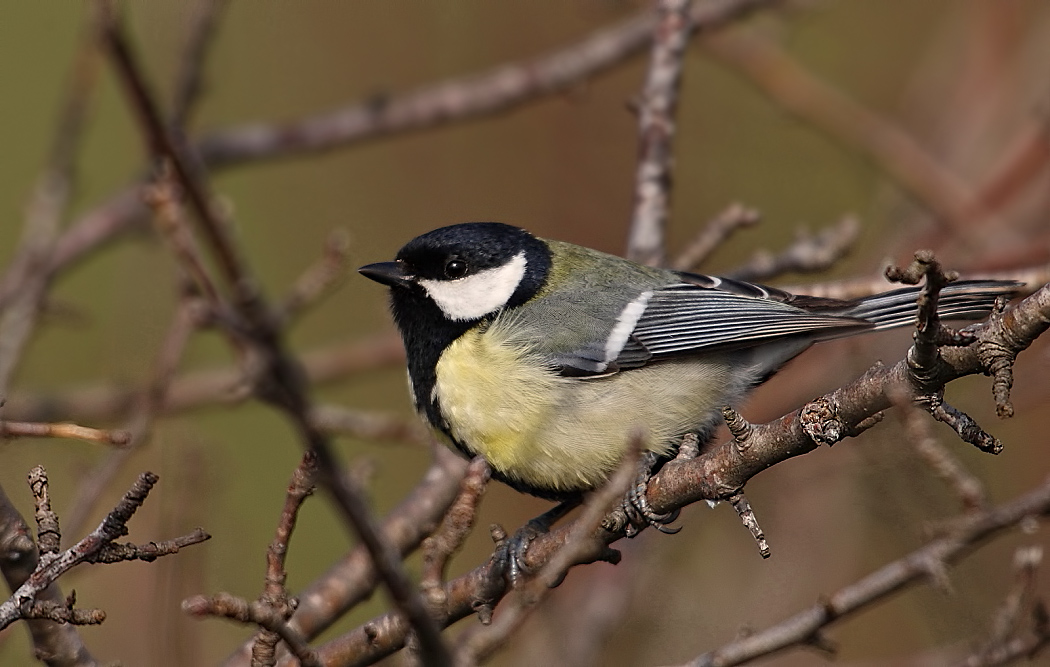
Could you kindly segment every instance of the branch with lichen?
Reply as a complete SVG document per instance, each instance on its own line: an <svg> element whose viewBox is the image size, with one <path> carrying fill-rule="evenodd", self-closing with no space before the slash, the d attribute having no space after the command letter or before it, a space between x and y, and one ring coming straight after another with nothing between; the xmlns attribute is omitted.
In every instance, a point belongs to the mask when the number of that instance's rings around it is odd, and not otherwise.
<svg viewBox="0 0 1050 667"><path fill-rule="evenodd" d="M0 630L18 619L32 619L45 618L67 622L83 621L87 623L102 622L97 613L90 612L86 615L72 610L72 599L67 602L68 614L59 613L54 605L39 605L36 597L67 571L82 563L112 563L129 560L151 561L162 556L176 553L185 547L209 540L210 536L199 528L191 534L172 540L145 545L117 544L116 540L128 533L126 524L142 505L159 478L151 473L143 473L93 532L65 551L59 551L61 536L57 516L50 507L49 487L46 471L38 465L29 475L29 483L36 501L36 516L38 528L39 560L37 567L24 583L4 602L0 604Z"/></svg>

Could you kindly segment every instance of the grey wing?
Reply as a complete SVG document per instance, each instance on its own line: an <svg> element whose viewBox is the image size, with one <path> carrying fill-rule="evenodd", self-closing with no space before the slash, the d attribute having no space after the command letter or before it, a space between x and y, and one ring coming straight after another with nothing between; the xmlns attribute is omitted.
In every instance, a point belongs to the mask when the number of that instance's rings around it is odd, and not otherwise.
<svg viewBox="0 0 1050 667"><path fill-rule="evenodd" d="M635 326L631 336L617 357L616 362L621 368L646 364L650 359L717 349L732 349L752 346L780 338L809 334L820 337L873 328L872 323L856 318L809 312L770 296L750 296L687 284L669 286L654 293L645 311Z"/></svg>
<svg viewBox="0 0 1050 667"><path fill-rule="evenodd" d="M668 285L644 292L624 307L609 327L607 335L571 352L554 355L554 361L564 375L593 375L642 366L653 360L708 351L749 347L780 338L809 334L821 338L873 328L873 324L863 319L827 313L816 313L791 305L796 296L782 291L742 282L683 273L683 279L691 281Z"/></svg>

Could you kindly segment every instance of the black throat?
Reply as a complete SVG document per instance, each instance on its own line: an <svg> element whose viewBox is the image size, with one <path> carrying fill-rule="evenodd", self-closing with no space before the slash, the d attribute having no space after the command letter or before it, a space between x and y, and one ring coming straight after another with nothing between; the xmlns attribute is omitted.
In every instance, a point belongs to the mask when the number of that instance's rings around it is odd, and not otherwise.
<svg viewBox="0 0 1050 667"><path fill-rule="evenodd" d="M391 288L391 305L394 318L401 333L406 351L408 370L412 384L415 407L434 427L440 429L453 440L437 400L432 396L436 381L436 366L444 350L458 338L471 329L489 322L502 311L515 308L530 300L544 285L550 272L551 252L545 243L523 231L516 242L526 256L526 270L514 293L502 307L480 318L462 321L451 321L418 284Z"/></svg>
<svg viewBox="0 0 1050 667"><path fill-rule="evenodd" d="M436 365L441 355L448 346L467 331L477 325L479 321L452 321L446 318L433 301L418 287L391 290L391 307L395 321L401 333L406 353L408 370L412 386L415 407L433 426L447 433L447 429L436 400L431 398L436 381Z"/></svg>

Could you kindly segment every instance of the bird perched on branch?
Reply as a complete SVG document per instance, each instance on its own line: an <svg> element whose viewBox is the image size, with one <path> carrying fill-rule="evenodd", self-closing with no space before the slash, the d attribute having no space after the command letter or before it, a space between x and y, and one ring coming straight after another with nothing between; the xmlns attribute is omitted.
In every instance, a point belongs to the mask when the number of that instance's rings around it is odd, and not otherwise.
<svg viewBox="0 0 1050 667"><path fill-rule="evenodd" d="M498 479L521 491L549 499L571 500L605 482L625 455L632 432L644 432L651 464L672 458L684 433L711 434L725 406L732 405L815 342L915 323L917 288L903 288L849 302L806 296L730 279L653 268L573 244L539 238L520 228L498 223L467 223L437 229L409 241L392 261L362 266L361 274L390 287L392 311L405 345L414 406L430 425L468 456L482 455ZM998 296L1014 292L1017 283L1000 281L960 281L942 290L938 312L945 318L976 318L987 314ZM638 507L653 525L666 518Z"/></svg>

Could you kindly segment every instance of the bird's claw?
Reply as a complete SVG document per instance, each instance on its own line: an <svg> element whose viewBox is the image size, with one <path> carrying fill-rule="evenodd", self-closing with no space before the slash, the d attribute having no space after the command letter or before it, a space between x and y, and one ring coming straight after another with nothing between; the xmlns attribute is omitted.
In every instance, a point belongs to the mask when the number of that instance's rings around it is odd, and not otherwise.
<svg viewBox="0 0 1050 667"><path fill-rule="evenodd" d="M648 483L659 461L658 455L647 451L640 462L638 475L633 486L629 490L623 502L623 510L628 519L625 533L627 537L634 537L647 527L651 527L665 534L677 534L682 528L668 526L676 521L680 513L678 509L665 513L656 513L649 504L646 496Z"/></svg>
<svg viewBox="0 0 1050 667"><path fill-rule="evenodd" d="M533 573L533 569L526 564L525 557L530 544L540 535L548 531L550 527L539 524L534 518L512 535L503 540L497 547L493 556L497 564L501 568L512 588L518 588L525 578Z"/></svg>

